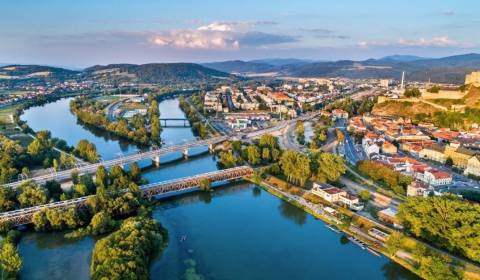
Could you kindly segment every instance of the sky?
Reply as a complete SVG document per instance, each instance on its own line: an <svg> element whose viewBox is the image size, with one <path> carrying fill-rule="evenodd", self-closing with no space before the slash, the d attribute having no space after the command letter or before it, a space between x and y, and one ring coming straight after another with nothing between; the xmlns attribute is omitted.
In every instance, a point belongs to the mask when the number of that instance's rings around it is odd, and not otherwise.
<svg viewBox="0 0 480 280"><path fill-rule="evenodd" d="M439 57L480 51L480 19L478 15L480 1L460 0L405 0L401 1L379 0L215 0L75 0L23 0L18 1L3 1L0 5L0 63L56 65L77 68L100 64L119 63L187 62L204 62L230 60L246 60L266 58L296 58L316 60L365 59L397 54L430 57Z"/></svg>

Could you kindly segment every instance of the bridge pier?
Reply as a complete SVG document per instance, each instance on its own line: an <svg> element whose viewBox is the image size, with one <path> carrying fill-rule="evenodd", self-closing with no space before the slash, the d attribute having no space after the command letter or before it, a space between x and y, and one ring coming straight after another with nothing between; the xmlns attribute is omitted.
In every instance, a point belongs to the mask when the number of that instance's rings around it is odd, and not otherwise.
<svg viewBox="0 0 480 280"><path fill-rule="evenodd" d="M187 149L186 149L182 152L185 159L188 159L189 154L189 150Z"/></svg>
<svg viewBox="0 0 480 280"><path fill-rule="evenodd" d="M214 145L213 144L209 144L208 149L210 153L213 153L214 151Z"/></svg>
<svg viewBox="0 0 480 280"><path fill-rule="evenodd" d="M156 156L152 158L152 163L153 161L154 166L159 167L161 163L160 158L160 156Z"/></svg>

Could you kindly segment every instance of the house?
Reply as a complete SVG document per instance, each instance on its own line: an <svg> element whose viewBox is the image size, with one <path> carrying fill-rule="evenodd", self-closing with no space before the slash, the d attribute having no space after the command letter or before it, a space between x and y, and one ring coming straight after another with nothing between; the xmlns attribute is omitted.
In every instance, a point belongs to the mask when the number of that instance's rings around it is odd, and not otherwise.
<svg viewBox="0 0 480 280"><path fill-rule="evenodd" d="M348 119L348 114L345 110L341 109L335 109L333 110L332 111L332 118L333 120L342 119Z"/></svg>
<svg viewBox="0 0 480 280"><path fill-rule="evenodd" d="M397 217L398 212L396 209L392 208L387 208L383 210L382 210L377 213L379 220L380 220L389 224L392 224L394 227L399 228L403 228L398 218Z"/></svg>
<svg viewBox="0 0 480 280"><path fill-rule="evenodd" d="M340 198L339 203L344 206L346 206L352 210L359 211L363 210L364 206L361 202L360 204L358 197L348 193L345 194L347 195L340 196Z"/></svg>
<svg viewBox="0 0 480 280"><path fill-rule="evenodd" d="M439 186L451 184L453 179L451 174L446 172L431 168L430 166L426 165L420 165L420 164L413 167L415 178L423 182L432 186Z"/></svg>
<svg viewBox="0 0 480 280"><path fill-rule="evenodd" d="M419 156L421 158L430 160L442 163L445 163L446 159L445 154L445 146L443 145L438 144L434 144L425 147L420 151Z"/></svg>
<svg viewBox="0 0 480 280"><path fill-rule="evenodd" d="M339 204L343 206L346 206L352 210L358 211L362 210L364 206L359 201L358 197L348 193L345 191L336 187L330 185L326 183L322 183L314 182L311 192L329 202Z"/></svg>
<svg viewBox="0 0 480 280"><path fill-rule="evenodd" d="M396 154L397 152L397 147L390 142L388 141L384 141L382 145L381 150L383 154L392 155Z"/></svg>
<svg viewBox="0 0 480 280"><path fill-rule="evenodd" d="M471 175L475 176L480 177L480 155L476 155L469 159L467 163L467 166L464 173L467 175Z"/></svg>
<svg viewBox="0 0 480 280"><path fill-rule="evenodd" d="M447 158L451 158L454 166L464 169L467 168L468 162L468 160L478 153L474 151L461 146L457 143L450 143L450 145L446 146L445 149L445 157Z"/></svg>
<svg viewBox="0 0 480 280"><path fill-rule="evenodd" d="M340 200L340 196L344 196L348 193L336 187L330 185L326 183L319 183L315 182L312 189L312 193L322 198L327 201L332 203L336 203Z"/></svg>
<svg viewBox="0 0 480 280"><path fill-rule="evenodd" d="M407 187L407 196L425 196L428 194L429 190L429 186L423 182L415 180L410 184Z"/></svg>

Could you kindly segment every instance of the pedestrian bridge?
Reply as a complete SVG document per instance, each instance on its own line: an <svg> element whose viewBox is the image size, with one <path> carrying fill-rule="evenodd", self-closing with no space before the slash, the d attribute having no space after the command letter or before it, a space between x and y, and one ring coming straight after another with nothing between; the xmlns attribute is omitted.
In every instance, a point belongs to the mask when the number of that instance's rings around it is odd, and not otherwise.
<svg viewBox="0 0 480 280"><path fill-rule="evenodd" d="M144 185L140 186L140 190L145 198L149 199L168 194L179 194L185 191L198 189L198 187L203 180L207 180L211 183L238 179L253 174L253 169L247 165L238 167L210 172L202 174ZM6 225L9 227L15 227L21 225L28 224L32 222L33 215L43 209L49 209L64 210L73 207L85 207L89 198L96 196L94 195L68 200L27 208L6 212L0 214L0 225Z"/></svg>

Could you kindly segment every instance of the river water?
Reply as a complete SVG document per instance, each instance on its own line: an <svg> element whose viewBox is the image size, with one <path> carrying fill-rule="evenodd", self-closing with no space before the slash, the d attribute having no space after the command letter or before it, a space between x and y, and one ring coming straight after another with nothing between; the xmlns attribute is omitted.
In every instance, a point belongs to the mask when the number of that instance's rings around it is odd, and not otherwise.
<svg viewBox="0 0 480 280"><path fill-rule="evenodd" d="M216 190L211 194L197 193L161 201L156 205L153 216L169 230L169 244L163 253L155 258L151 265L151 279L201 279L194 276L201 276L205 279L394 279L417 279L414 275L384 257L377 257L349 242L339 234L327 229L324 223L253 185L245 183L235 183ZM96 240L89 237L74 241L64 239L61 233L30 233L24 234L18 248L24 262L20 275L21 279L88 279L90 255ZM68 110L68 98L42 106L28 109L22 117L34 130L49 129L53 136L65 139L69 145L74 145L83 138L95 143L103 159L114 158L119 153L133 153L139 148L109 135L79 124ZM197 174L217 169L215 158L208 154L164 164L157 168L149 168L142 175L151 182L160 181ZM165 128L161 136L167 144L193 140L194 136L189 128ZM184 117L176 100L167 100L160 103L161 117L179 118Z"/></svg>

